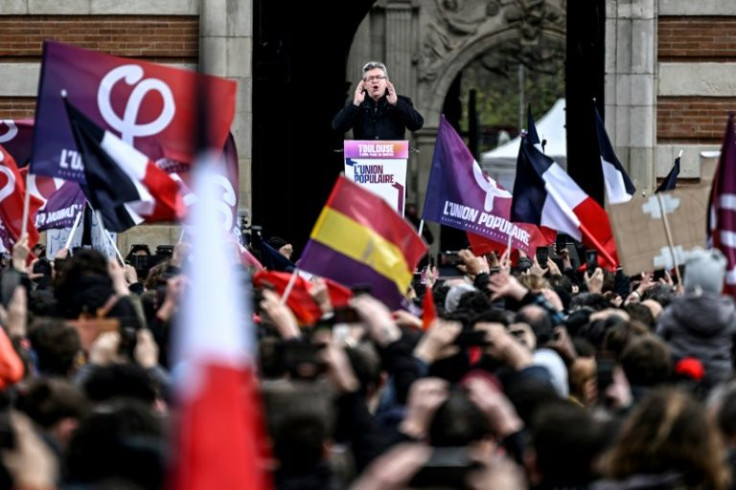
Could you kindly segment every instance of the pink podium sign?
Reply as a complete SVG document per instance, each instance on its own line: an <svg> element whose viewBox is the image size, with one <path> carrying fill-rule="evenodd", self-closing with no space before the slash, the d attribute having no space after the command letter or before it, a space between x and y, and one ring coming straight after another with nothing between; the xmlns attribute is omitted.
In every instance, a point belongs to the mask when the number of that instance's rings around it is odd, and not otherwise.
<svg viewBox="0 0 736 490"><path fill-rule="evenodd" d="M406 187L406 172L409 149L408 141L352 140L344 140L345 176L360 185L370 190L384 199L403 216L404 210Z"/></svg>

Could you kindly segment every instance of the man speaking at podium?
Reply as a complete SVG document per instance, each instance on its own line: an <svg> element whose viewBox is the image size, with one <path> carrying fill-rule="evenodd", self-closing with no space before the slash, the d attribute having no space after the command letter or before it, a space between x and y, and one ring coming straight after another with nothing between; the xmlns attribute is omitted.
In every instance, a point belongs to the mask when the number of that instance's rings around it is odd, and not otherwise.
<svg viewBox="0 0 736 490"><path fill-rule="evenodd" d="M405 130L416 131L422 128L424 121L422 116L415 110L409 97L398 95L393 84L389 81L386 67L382 62L370 61L362 68L363 76L356 88L353 99L335 116L332 122L332 129L343 134L352 128L354 139L359 140L405 140Z"/></svg>

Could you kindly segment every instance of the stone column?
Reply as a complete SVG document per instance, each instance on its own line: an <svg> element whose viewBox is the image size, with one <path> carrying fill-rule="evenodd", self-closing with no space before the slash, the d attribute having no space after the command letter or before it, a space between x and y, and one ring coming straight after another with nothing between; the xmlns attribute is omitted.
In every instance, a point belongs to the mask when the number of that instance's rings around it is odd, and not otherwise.
<svg viewBox="0 0 736 490"><path fill-rule="evenodd" d="M390 3L386 9L386 35L385 46L386 58L385 62L389 71L389 77L400 94L415 98L414 90L415 84L412 78L412 57L413 53L412 10L411 3Z"/></svg>
<svg viewBox="0 0 736 490"><path fill-rule="evenodd" d="M656 142L656 0L608 0L606 6L606 54L605 119L606 129L619 159L628 171L638 191L651 192L655 184Z"/></svg>
<svg viewBox="0 0 736 490"><path fill-rule="evenodd" d="M240 184L239 206L241 211L250 213L252 198L251 175L252 143L252 52L253 46L252 13L252 2L248 0L200 0L200 48L199 57L203 71L210 74L228 78L237 82L237 102L232 131L238 149Z"/></svg>
<svg viewBox="0 0 736 490"><path fill-rule="evenodd" d="M352 91L357 83L360 79L361 71L366 62L370 61L374 58L371 52L371 18L368 14L363 20L360 25L354 36L348 59L347 67L346 80L352 81L353 85L349 90L347 94L352 95Z"/></svg>

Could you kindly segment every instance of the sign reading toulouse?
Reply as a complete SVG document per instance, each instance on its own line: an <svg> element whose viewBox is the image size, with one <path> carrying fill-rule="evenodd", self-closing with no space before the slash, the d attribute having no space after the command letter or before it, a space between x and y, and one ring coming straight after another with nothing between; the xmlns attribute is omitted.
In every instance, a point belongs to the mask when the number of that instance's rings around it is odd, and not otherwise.
<svg viewBox="0 0 736 490"><path fill-rule="evenodd" d="M399 213L403 215L405 196L406 166L408 156L408 141L378 141L346 140L344 144L345 170L345 176L383 198Z"/></svg>
<svg viewBox="0 0 736 490"><path fill-rule="evenodd" d="M543 245L543 238L536 227L532 225L514 223L509 220L512 194L484 173L458 134L442 116L432 164L423 214L424 219L477 234L505 245L511 237L513 247L521 250L528 254L533 254L538 245Z"/></svg>

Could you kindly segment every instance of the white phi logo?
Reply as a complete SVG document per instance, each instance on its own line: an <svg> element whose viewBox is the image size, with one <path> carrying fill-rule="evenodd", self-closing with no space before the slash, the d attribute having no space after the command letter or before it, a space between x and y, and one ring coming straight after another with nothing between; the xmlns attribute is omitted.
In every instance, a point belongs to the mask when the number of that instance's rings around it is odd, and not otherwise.
<svg viewBox="0 0 736 490"><path fill-rule="evenodd" d="M0 123L4 123L8 128L8 130L0 135L0 143L5 143L10 141L18 134L18 130L16 125L13 120L0 120Z"/></svg>
<svg viewBox="0 0 736 490"><path fill-rule="evenodd" d="M150 78L142 80L144 74L142 68L137 65L123 65L112 70L102 79L98 91L97 98L98 106L103 117L110 126L120 132L122 140L131 145L136 137L149 136L160 132L167 127L174 117L176 108L172 93L168 85L159 79ZM136 121L141 104L146 94L152 90L157 91L163 99L163 110L153 122L137 125ZM111 104L111 92L116 83L123 79L129 85L136 85L127 102L122 119L114 111Z"/></svg>
<svg viewBox="0 0 736 490"><path fill-rule="evenodd" d="M504 198L510 198L512 197L511 193L506 190L499 188L494 180L485 174L480 167L476 160L473 163L473 173L476 183L486 194L484 205L484 211L489 212L493 211L495 197Z"/></svg>

